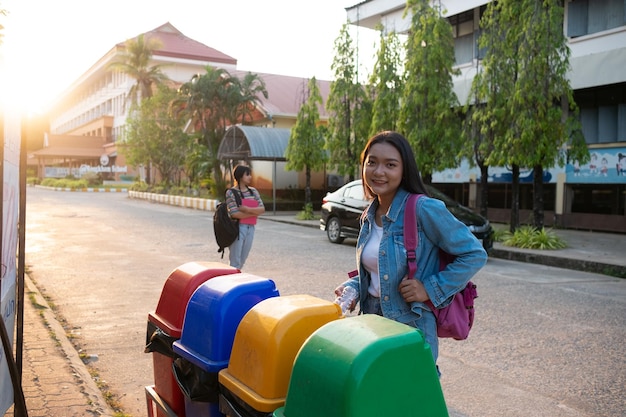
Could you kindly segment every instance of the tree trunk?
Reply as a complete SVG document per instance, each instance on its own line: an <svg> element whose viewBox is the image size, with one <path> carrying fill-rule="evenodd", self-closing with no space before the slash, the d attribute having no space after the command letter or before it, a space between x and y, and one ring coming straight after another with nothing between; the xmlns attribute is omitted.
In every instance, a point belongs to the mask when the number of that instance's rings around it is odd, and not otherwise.
<svg viewBox="0 0 626 417"><path fill-rule="evenodd" d="M432 174L430 173L426 174L422 174L422 178L424 183L428 185L432 185Z"/></svg>
<svg viewBox="0 0 626 417"><path fill-rule="evenodd" d="M152 166L151 162L148 162L145 167L145 180L148 185L150 185L152 184L152 180L151 171Z"/></svg>
<svg viewBox="0 0 626 417"><path fill-rule="evenodd" d="M488 218L488 172L489 166L481 162L477 165L479 165L481 174L480 187L480 213L483 217Z"/></svg>
<svg viewBox="0 0 626 417"><path fill-rule="evenodd" d="M308 205L311 204L311 189L310 185L311 179L311 170L309 166L307 165L305 169L306 184L305 187L305 210Z"/></svg>
<svg viewBox="0 0 626 417"><path fill-rule="evenodd" d="M534 227L541 231L544 227L544 198L543 175L543 165L535 165L533 169L533 209Z"/></svg>
<svg viewBox="0 0 626 417"><path fill-rule="evenodd" d="M515 164L512 167L511 204L510 228L510 232L513 233L519 228L519 166Z"/></svg>
<svg viewBox="0 0 626 417"><path fill-rule="evenodd" d="M223 177L223 173L220 166L219 162L214 162L213 169L213 173L214 183L212 191L211 189L213 195L223 195L223 193L226 189L226 185Z"/></svg>

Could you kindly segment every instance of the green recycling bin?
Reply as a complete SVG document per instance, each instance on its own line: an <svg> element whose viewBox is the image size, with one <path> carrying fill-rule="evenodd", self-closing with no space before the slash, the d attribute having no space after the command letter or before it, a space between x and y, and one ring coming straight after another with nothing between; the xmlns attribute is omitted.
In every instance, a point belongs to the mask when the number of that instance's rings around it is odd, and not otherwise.
<svg viewBox="0 0 626 417"><path fill-rule="evenodd" d="M299 351L294 363L285 404L274 411L273 417L357 417L410 416L447 417L448 413L430 347L425 341L422 332L411 327L372 313L330 322L321 327L310 336Z"/></svg>

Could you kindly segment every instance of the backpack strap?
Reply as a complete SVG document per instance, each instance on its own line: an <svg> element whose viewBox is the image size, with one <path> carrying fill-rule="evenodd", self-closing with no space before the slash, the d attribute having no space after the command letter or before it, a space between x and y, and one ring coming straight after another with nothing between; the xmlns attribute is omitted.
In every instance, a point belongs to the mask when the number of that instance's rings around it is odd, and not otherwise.
<svg viewBox="0 0 626 417"><path fill-rule="evenodd" d="M236 203L238 207L241 206L242 202L242 198L243 194L241 191L234 187L229 188L232 192L235 199ZM226 196L226 191L225 193L225 198Z"/></svg>
<svg viewBox="0 0 626 417"><path fill-rule="evenodd" d="M413 278L417 272L416 255L416 250L418 243L416 212L416 206L418 199L422 194L410 194L406 204L404 216L404 242L407 255L407 259L409 271L409 277Z"/></svg>
<svg viewBox="0 0 626 417"><path fill-rule="evenodd" d="M406 204L404 218L404 237L405 249L407 253L407 259L410 278L414 278L417 271L416 255L416 251L418 243L417 223L416 214L416 206L418 199L424 195L422 194L411 194L408 199ZM424 303L437 315L437 310L430 300L428 300Z"/></svg>

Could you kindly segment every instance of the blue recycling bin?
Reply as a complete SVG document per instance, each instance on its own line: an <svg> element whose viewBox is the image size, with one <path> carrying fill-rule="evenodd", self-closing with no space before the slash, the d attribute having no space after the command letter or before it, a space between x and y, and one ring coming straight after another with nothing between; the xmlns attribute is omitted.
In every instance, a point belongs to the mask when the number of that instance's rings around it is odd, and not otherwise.
<svg viewBox="0 0 626 417"><path fill-rule="evenodd" d="M185 409L187 417L219 417L224 415L219 412L219 395L218 372L228 366L235 334L240 322L246 313L259 302L272 297L278 297L279 293L273 280L246 273L237 273L211 279L198 287L189 300L186 311L182 331L181 338L173 343L173 352L180 356L173 364L173 369L177 382L185 396Z"/></svg>

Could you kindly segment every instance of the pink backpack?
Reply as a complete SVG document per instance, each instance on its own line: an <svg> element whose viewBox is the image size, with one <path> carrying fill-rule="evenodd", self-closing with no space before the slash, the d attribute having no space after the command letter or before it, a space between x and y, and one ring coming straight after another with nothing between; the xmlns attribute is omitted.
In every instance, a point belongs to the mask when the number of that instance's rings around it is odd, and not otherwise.
<svg viewBox="0 0 626 417"><path fill-rule="evenodd" d="M453 338L457 340L463 340L467 338L474 322L474 299L478 297L477 293L476 286L473 282L469 281L464 289L455 295L451 303L445 307L438 310L429 299L426 303L436 316L437 322L437 335L441 338ZM414 277L417 270L416 259L416 250L418 242L417 231L416 208L416 204L419 198L423 196L422 194L412 194L409 198L405 209L404 226L404 239L407 256L410 277ZM446 266L454 260L454 256L449 254L441 249L439 249L440 266L438 267L440 271L446 268Z"/></svg>

